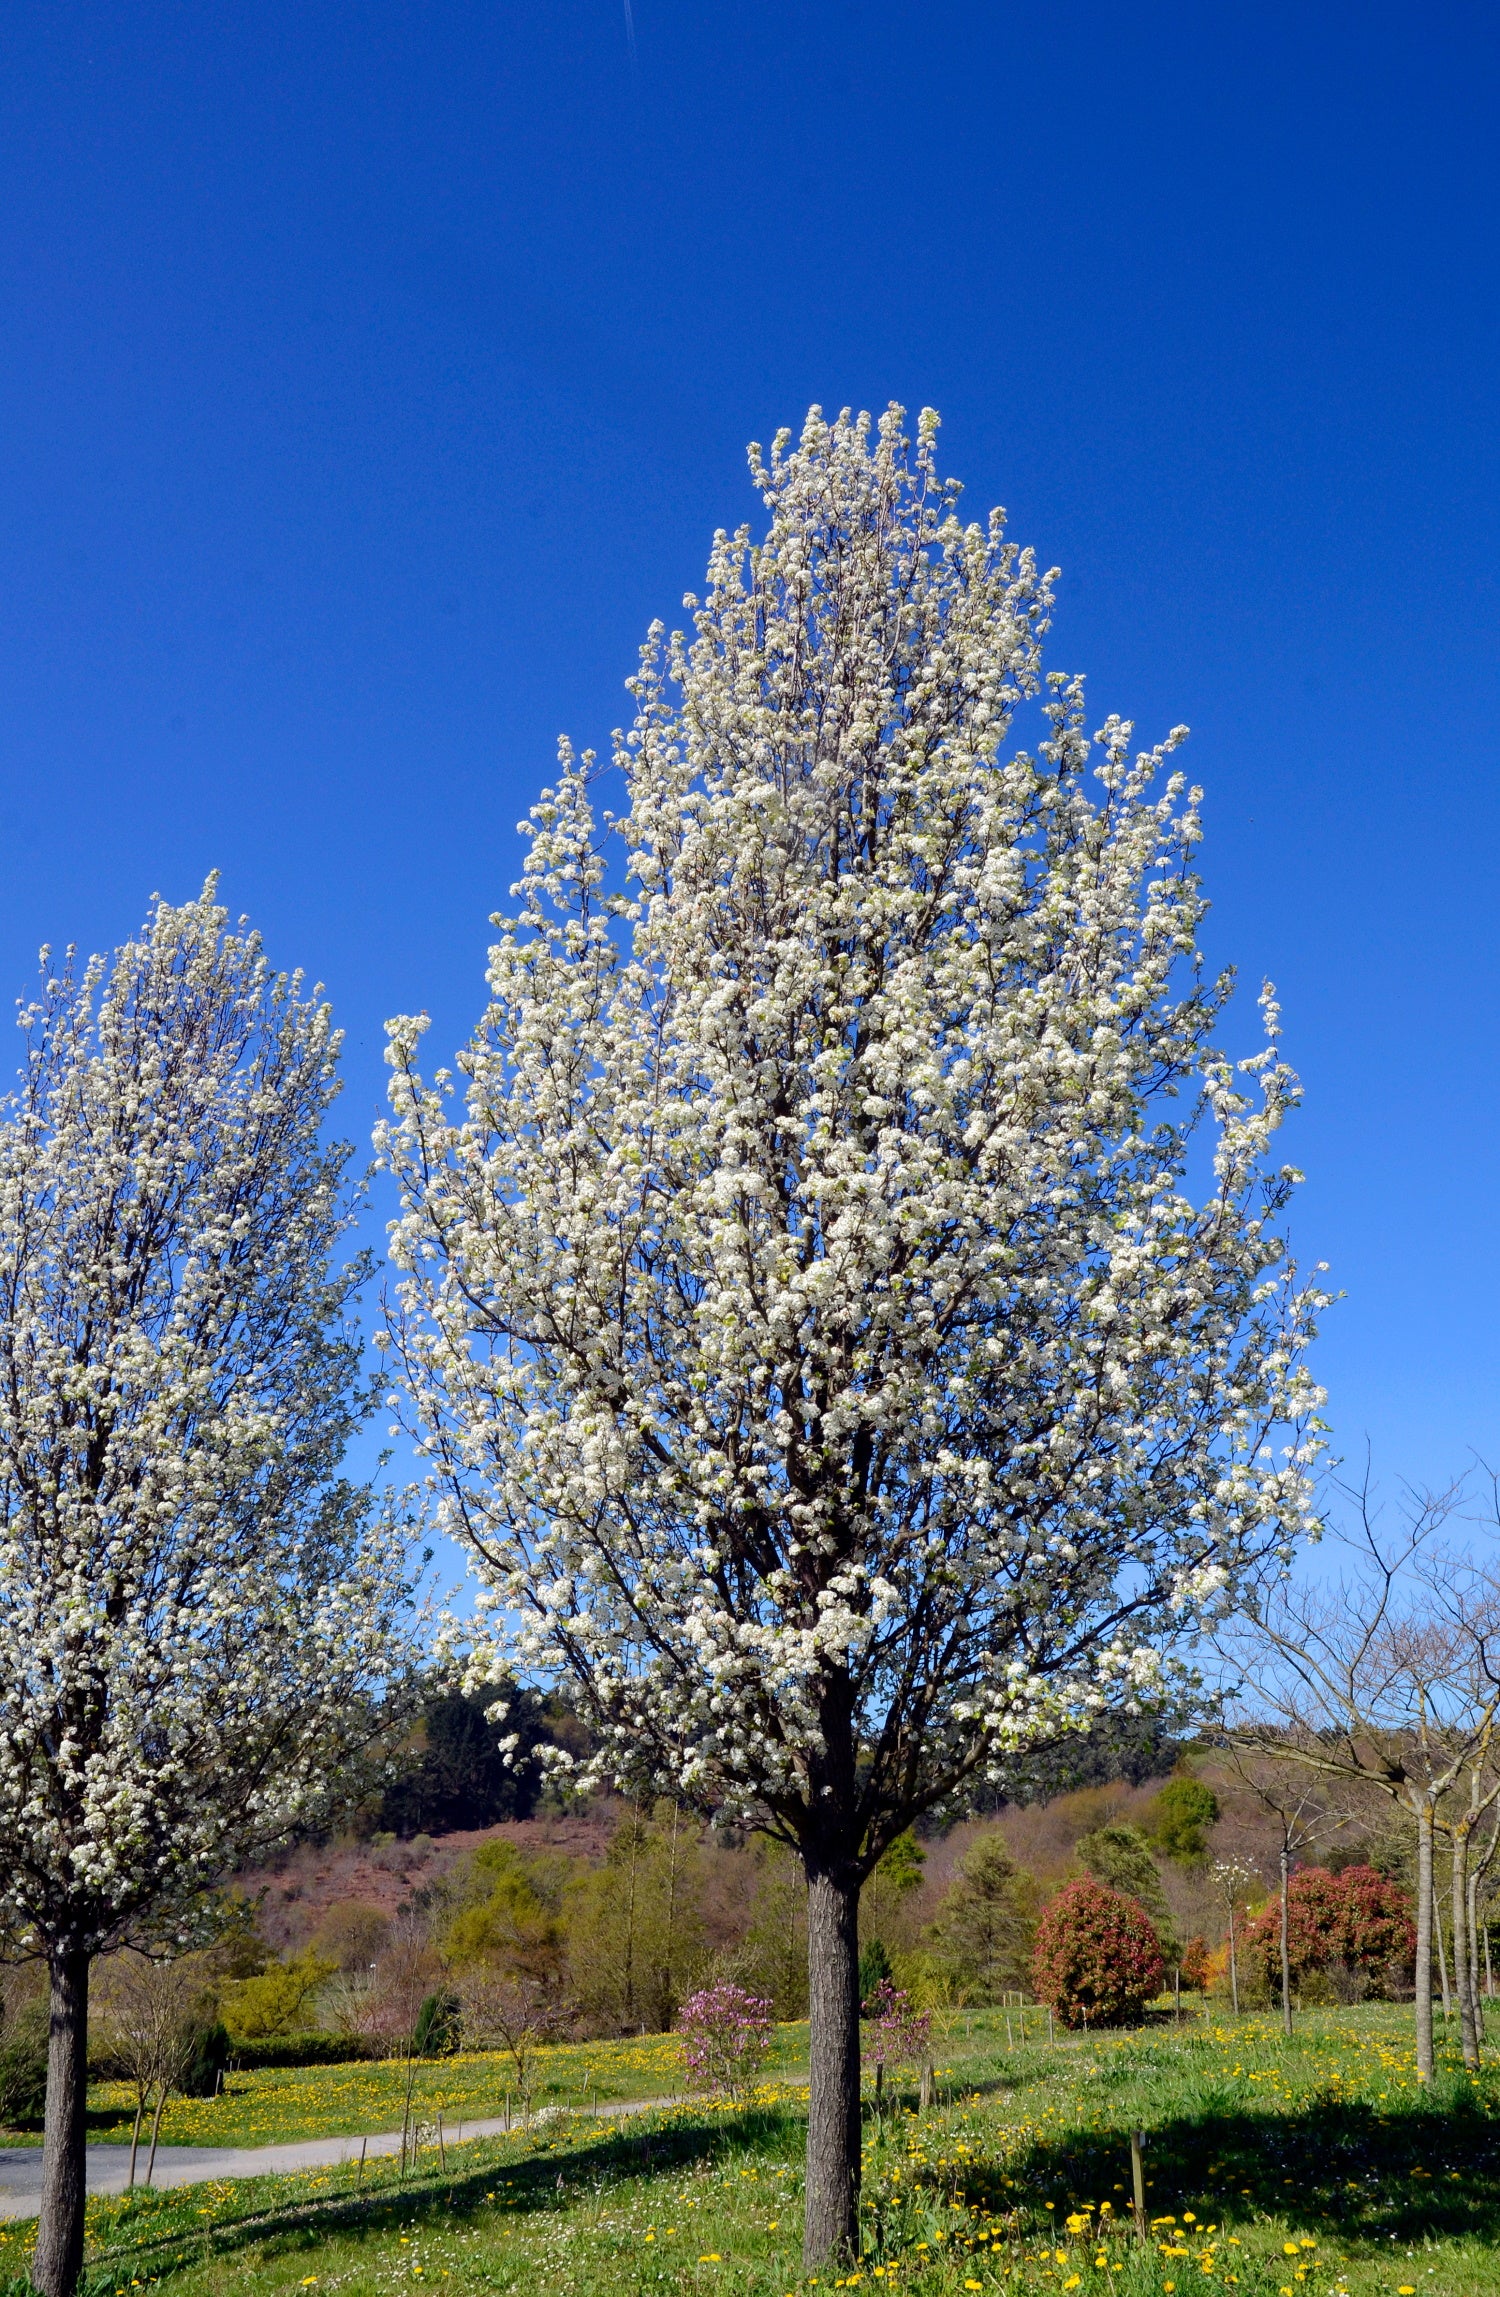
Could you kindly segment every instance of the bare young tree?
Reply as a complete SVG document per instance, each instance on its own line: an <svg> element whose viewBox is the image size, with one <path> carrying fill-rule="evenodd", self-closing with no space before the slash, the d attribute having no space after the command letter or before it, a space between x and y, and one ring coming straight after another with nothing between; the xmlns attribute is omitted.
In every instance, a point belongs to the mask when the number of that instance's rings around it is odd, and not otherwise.
<svg viewBox="0 0 1500 2297"><path fill-rule="evenodd" d="M405 2070L400 2160L403 2171L412 2139L412 2104L419 2053L419 2032L423 2008L444 1983L444 1969L423 1917L413 1910L398 1920L372 1974L372 1984L364 2012L363 2031L400 2062Z"/></svg>
<svg viewBox="0 0 1500 2297"><path fill-rule="evenodd" d="M391 1343L449 1529L472 1550L495 1635L480 1663L570 1681L595 1737L591 1775L763 1828L800 1855L808 1881L810 2084L804 2257L811 2271L856 2248L860 2165L857 1905L890 1842L929 1810L962 1805L1023 1750L1152 1694L1159 1654L1259 1551L1296 1541L1307 1525L1316 1397L1303 1356L1321 1298L1290 1270L1279 1223L1295 1178L1274 1141L1298 1088L1276 1049L1272 995L1261 1046L1238 1064L1217 1041L1225 995L1198 967L1197 803L1161 747L1140 753L1120 718L1091 731L1081 680L1041 668L1051 579L989 519L963 524L925 410L913 444L895 407L878 420L819 412L751 460L769 529L718 534L691 634L651 633L634 680L635 724L615 742L625 815L595 816L592 760L571 755L535 810L517 914L497 920L487 1009L452 1074L419 1075L420 1017L391 1022L393 1120L379 1144L401 1191ZM1037 747L1009 747L1013 714L1036 702ZM1187 1170L1210 1137L1198 1203Z"/></svg>
<svg viewBox="0 0 1500 2297"><path fill-rule="evenodd" d="M1238 1860L1216 1861L1211 1870L1210 1878L1217 1894L1223 1901L1226 1909L1231 2003L1234 2014L1238 2016L1240 2008L1236 1927L1236 1917L1255 1878L1253 1870Z"/></svg>
<svg viewBox="0 0 1500 2297"><path fill-rule="evenodd" d="M1481 2004L1481 1939L1484 1971L1482 1994L1483 2000L1492 2000L1494 1991L1489 1941L1490 1912L1494 1899L1492 1877L1500 1873L1496 1863L1500 1848L1500 1803L1492 1809L1488 1834L1471 1860L1468 1883L1471 1974L1476 2032L1484 2039L1484 2022Z"/></svg>
<svg viewBox="0 0 1500 2297"><path fill-rule="evenodd" d="M151 2185L163 2113L170 2095L183 2081L195 2045L196 2031L211 2010L214 1997L204 1965L196 1955L168 1961L125 1950L105 1964L97 1994L96 2030L109 2057L136 2091L127 2187L135 2185L138 2148L144 2116L155 2100L145 2183Z"/></svg>
<svg viewBox="0 0 1500 2297"><path fill-rule="evenodd" d="M513 1968L476 1964L462 1970L454 1981L466 2044L476 2048L502 2048L511 2059L524 2119L529 2126L534 2053L540 2045L555 2038L566 2022L565 2008L557 1986Z"/></svg>
<svg viewBox="0 0 1500 2297"><path fill-rule="evenodd" d="M1479 1877L1495 1855L1495 1828L1500 1828L1500 1771L1494 1728L1486 1728L1472 1748L1438 1813L1437 1826L1450 1848L1450 1919L1453 1956L1453 1996L1458 2009L1462 2055L1472 2070L1480 2063L1483 2023L1478 2001L1476 1964L1477 1946L1476 1902ZM1486 1818L1494 1819L1489 1844L1480 1848L1481 1867L1474 1854ZM1445 2016L1448 2007L1445 1983Z"/></svg>
<svg viewBox="0 0 1500 2297"><path fill-rule="evenodd" d="M49 971L25 1013L20 1088L0 1108L0 1875L0 1925L50 1971L50 2044L42 2203L33 2277L44 2297L69 2297L82 2260L87 2016L90 1962L123 1943L171 1940L183 1908L225 1869L343 1792L351 1755L379 1721L375 1692L403 1662L398 1624L408 1593L403 1538L340 1473L345 1446L364 1415L357 1340L345 1318L360 1270L336 1271L331 1256L347 1225L346 1150L324 1139L340 1044L325 1004L269 969L255 936L232 931L210 888L183 908L157 903L141 939L82 969Z"/></svg>
<svg viewBox="0 0 1500 2297"><path fill-rule="evenodd" d="M1289 1886L1293 1862L1304 1850L1333 1836L1347 1821L1347 1815L1330 1803L1325 1777L1311 1777L1284 1754L1246 1748L1231 1741L1229 1754L1239 1780L1278 1824L1279 1954L1283 2031L1289 2037L1292 2031L1289 1929Z"/></svg>
<svg viewBox="0 0 1500 2297"><path fill-rule="evenodd" d="M1238 1674L1229 1735L1239 1751L1384 1794L1411 1819L1417 1842L1416 2057L1420 2081L1433 2071L1432 1968L1434 1933L1434 1848L1443 1815L1461 1784L1478 1802L1452 1813L1456 1866L1454 1901L1467 1931L1467 1846L1473 1826L1493 1800L1488 1779L1500 1707L1500 1610L1482 1562L1445 1549L1439 1537L1463 1501L1461 1485L1435 1496L1409 1496L1399 1528L1385 1532L1368 1478L1352 1492L1354 1526L1331 1537L1339 1575L1330 1576L1326 1561L1300 1576L1272 1570L1246 1586L1242 1608L1221 1636L1222 1648ZM1477 2048L1471 2017L1463 2010L1466 2057Z"/></svg>

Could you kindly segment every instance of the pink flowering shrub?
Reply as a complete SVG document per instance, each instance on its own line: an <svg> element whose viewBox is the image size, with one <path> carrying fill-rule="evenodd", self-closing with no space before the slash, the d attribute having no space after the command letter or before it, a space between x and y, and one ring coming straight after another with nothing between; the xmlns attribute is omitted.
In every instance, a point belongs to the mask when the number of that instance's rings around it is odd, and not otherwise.
<svg viewBox="0 0 1500 2297"><path fill-rule="evenodd" d="M864 2044L864 2055L881 2068L920 2063L928 2047L932 2013L916 2010L909 1995L887 1979L882 1979L871 1998L867 2013L872 2022Z"/></svg>
<svg viewBox="0 0 1500 2297"><path fill-rule="evenodd" d="M723 1984L697 1992L684 2002L679 2013L678 2027L688 2087L738 2101L748 2099L760 2078L771 2039L771 2003L733 1984Z"/></svg>

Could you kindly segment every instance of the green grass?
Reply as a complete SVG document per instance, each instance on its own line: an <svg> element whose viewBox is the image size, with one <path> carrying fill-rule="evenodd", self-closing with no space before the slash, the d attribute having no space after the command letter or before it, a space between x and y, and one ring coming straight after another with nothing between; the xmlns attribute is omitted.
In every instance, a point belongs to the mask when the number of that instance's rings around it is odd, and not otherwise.
<svg viewBox="0 0 1500 2297"><path fill-rule="evenodd" d="M222 2096L206 2100L173 2098L163 2116L162 2141L170 2144L254 2146L319 2136L373 2133L400 2127L407 2074L403 2064L390 2060L344 2066L265 2070L229 2075ZM675 2037L651 2036L635 2041L556 2047L535 2053L532 2094L537 2105L570 2108L676 2095L682 2084L681 2056ZM515 2087L515 2068L503 2054L481 2053L421 2062L414 2073L413 2104L421 2118L433 2122L441 2112L447 2124L499 2117ZM90 2090L88 2124L92 2143L129 2138L133 2098L125 2084L97 2084ZM806 2024L778 2031L778 2065L806 2061Z"/></svg>
<svg viewBox="0 0 1500 2297"><path fill-rule="evenodd" d="M867 2121L863 2254L857 2269L819 2278L819 2287L948 2297L1118 2289L1121 2297L1198 2297L1218 2286L1237 2297L1468 2297L1500 2292L1500 2080L1486 2072L1473 2084L1449 2063L1426 2091L1414 2082L1407 2013L1368 2009L1307 2015L1288 2049L1268 2019L1010 2049L993 2015L949 2036L958 2095L924 2118L905 2107ZM743 2116L690 2107L607 2125L565 2116L524 2138L423 2154L416 2173L351 2169L190 2189L90 2205L90 2297L161 2286L181 2297L245 2297L311 2288L357 2297L423 2285L552 2297L808 2297L800 2267L802 2114L790 2090ZM1143 2246L1128 2233L1128 2130L1145 2126L1153 2239ZM21 2264L22 2228L12 2227L0 2257Z"/></svg>

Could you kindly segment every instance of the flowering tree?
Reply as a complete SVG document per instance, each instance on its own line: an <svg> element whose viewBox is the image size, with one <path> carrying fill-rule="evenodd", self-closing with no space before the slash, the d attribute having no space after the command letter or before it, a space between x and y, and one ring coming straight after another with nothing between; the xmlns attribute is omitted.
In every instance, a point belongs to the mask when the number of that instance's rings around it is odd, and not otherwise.
<svg viewBox="0 0 1500 2297"><path fill-rule="evenodd" d="M868 2053L877 2070L877 2090L881 2088L885 2067L919 2064L929 2047L932 2012L918 2009L907 1992L886 1978L880 1982L866 2013L872 2020L868 2042Z"/></svg>
<svg viewBox="0 0 1500 2297"><path fill-rule="evenodd" d="M490 1004L452 1079L417 1074L420 1018L390 1024L393 1116L379 1143L401 1186L391 1338L452 1533L471 1546L497 1631L474 1665L570 1677L596 1737L589 1777L636 1781L766 1829L797 1849L808 1875L811 2071L806 2255L812 2265L853 2242L859 2161L857 1906L862 1880L911 1820L996 1775L1020 1751L1150 1688L1153 1643L1226 1585L1247 1553L1296 1535L1308 1506L1302 1425L1316 1402L1300 1362L1316 1301L1297 1290L1275 1230L1291 1177L1267 1158L1295 1085L1269 1045L1236 1070L1212 1042L1227 987L1196 972L1195 800L1114 718L1091 744L1081 683L1040 671L1051 583L989 523L961 525L926 413L912 454L894 408L879 423L818 415L751 465L771 516L767 539L720 533L691 638L652 633L632 684L637 715L614 752L627 794L620 891L588 796L593 764L564 749L559 781L536 808L519 905L490 955ZM1016 706L1045 693L1041 747L1001 754ZM1199 1204L1184 1191L1189 1137L1214 1143Z"/></svg>
<svg viewBox="0 0 1500 2297"><path fill-rule="evenodd" d="M750 2097L761 2074L771 2042L771 2003L734 1984L726 1983L696 1992L683 2003L678 2018L684 2067L689 2085L742 2103Z"/></svg>
<svg viewBox="0 0 1500 2297"><path fill-rule="evenodd" d="M1154 1926L1139 1902L1088 1877L1065 1886L1045 1909L1039 1922L1033 1964L1033 1984L1038 1997L1049 2004L1066 2026L1113 2024L1134 2020L1162 1987L1166 1967Z"/></svg>
<svg viewBox="0 0 1500 2297"><path fill-rule="evenodd" d="M0 1110L0 1901L4 1921L50 1968L51 2036L42 2207L33 2279L47 2297L64 2297L77 2278L83 2241L85 2044L90 1960L120 1943L168 1935L185 1902L238 1857L323 1805L375 1714L369 1694L395 1660L394 1622L405 1595L402 1542L372 1522L369 1496L339 1479L340 1454L361 1415L356 1346L342 1319L355 1274L333 1273L347 1152L322 1141L339 1047L326 1007L268 969L255 938L230 933L210 889L182 909L157 904L142 938L72 978L66 968L21 1016L26 1054L19 1091Z"/></svg>

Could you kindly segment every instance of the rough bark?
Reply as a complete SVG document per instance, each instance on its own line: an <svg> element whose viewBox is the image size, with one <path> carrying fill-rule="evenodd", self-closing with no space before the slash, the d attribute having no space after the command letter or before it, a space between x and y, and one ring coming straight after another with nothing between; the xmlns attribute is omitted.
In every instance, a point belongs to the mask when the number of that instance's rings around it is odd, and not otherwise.
<svg viewBox="0 0 1500 2297"><path fill-rule="evenodd" d="M858 1880L849 1869L808 1867L808 1956L810 2035L810 2073L804 2261L809 2269L852 2258L857 2252L857 2215L861 2157L858 1968Z"/></svg>
<svg viewBox="0 0 1500 2297"><path fill-rule="evenodd" d="M1432 1990L1433 1928L1433 1863L1434 1821L1431 1806L1422 1806L1416 1811L1418 1851L1417 1908L1417 1941L1415 1963L1416 2072L1419 2083L1430 2080L1433 2070L1433 2015Z"/></svg>
<svg viewBox="0 0 1500 2297"><path fill-rule="evenodd" d="M54 1952L49 1963L50 1987L48 2073L39 2227L31 2280L41 2297L71 2297L81 2271L84 2242L86 2155L87 2022L89 1961L86 1951L66 1946Z"/></svg>

